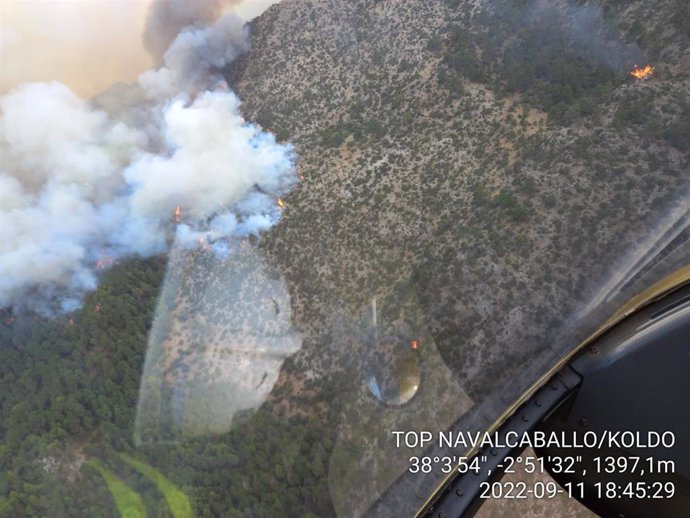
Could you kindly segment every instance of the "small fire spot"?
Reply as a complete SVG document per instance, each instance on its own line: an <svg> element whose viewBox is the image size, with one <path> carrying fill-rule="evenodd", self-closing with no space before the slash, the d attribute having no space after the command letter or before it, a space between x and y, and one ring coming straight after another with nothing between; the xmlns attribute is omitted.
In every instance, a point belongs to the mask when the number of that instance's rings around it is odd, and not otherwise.
<svg viewBox="0 0 690 518"><path fill-rule="evenodd" d="M634 77L638 79L642 79L648 76L653 75L654 71L652 65L647 65L641 68L635 65L633 69L630 74Z"/></svg>

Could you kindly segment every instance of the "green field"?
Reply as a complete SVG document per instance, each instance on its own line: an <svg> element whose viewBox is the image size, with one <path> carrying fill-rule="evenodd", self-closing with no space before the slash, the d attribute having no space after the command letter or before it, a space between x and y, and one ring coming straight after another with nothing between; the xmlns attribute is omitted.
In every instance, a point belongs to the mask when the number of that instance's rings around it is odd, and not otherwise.
<svg viewBox="0 0 690 518"><path fill-rule="evenodd" d="M175 518L193 518L192 507L188 497L161 473L151 466L147 464L132 458L125 454L121 454L121 459L135 468L148 478L153 481L164 496L172 513Z"/></svg>
<svg viewBox="0 0 690 518"><path fill-rule="evenodd" d="M95 459L91 459L87 463L98 471L105 481L112 495L116 505L121 514L122 518L146 518L146 511L143 502L139 494L132 489L113 473L103 466L101 462Z"/></svg>

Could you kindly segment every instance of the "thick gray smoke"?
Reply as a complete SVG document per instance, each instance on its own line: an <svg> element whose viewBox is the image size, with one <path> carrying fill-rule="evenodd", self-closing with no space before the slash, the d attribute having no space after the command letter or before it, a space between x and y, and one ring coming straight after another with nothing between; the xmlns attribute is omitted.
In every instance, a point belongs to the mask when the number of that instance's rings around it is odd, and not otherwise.
<svg viewBox="0 0 690 518"><path fill-rule="evenodd" d="M144 45L158 63L161 64L166 51L183 29L208 25L220 18L222 14L233 6L240 6L239 10L245 14L251 13L255 15L280 0L154 0L150 6L144 34Z"/></svg>
<svg viewBox="0 0 690 518"><path fill-rule="evenodd" d="M179 32L163 55L161 68L144 73L136 86L112 88L95 103L82 100L60 82L25 84L0 99L0 307L26 307L46 313L77 308L84 294L96 287L100 268L124 257L163 253L174 238L183 246L200 247L221 255L230 253L243 237L261 232L276 223L281 213L275 202L296 180L292 147L276 143L274 136L243 120L239 100L217 73L247 48L247 33L240 20L230 15L215 20L217 2L163 2L172 9L184 4L200 7L195 11L185 11L183 19L191 22Z"/></svg>
<svg viewBox="0 0 690 518"><path fill-rule="evenodd" d="M183 28L207 25L218 19L222 13L223 5L223 0L156 0L151 4L143 38L145 47L159 63L165 52Z"/></svg>
<svg viewBox="0 0 690 518"><path fill-rule="evenodd" d="M574 51L588 61L600 64L616 70L628 69L635 64L644 62L644 54L636 43L626 43L621 40L619 31L615 23L607 17L603 8L595 2L584 3L558 2L543 0L534 0L517 3L513 0L507 0L512 5L518 5L518 23L540 28L549 36L544 36L538 44L543 45L554 44L554 38L568 40ZM500 2L495 8L502 9Z"/></svg>

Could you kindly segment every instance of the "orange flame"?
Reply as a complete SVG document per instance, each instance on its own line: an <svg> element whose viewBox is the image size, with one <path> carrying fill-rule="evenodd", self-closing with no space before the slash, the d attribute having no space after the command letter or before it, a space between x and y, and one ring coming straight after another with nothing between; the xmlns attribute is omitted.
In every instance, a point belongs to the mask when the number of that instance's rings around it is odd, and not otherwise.
<svg viewBox="0 0 690 518"><path fill-rule="evenodd" d="M285 203L282 198L278 198L277 203L278 206L282 211L285 207Z"/></svg>
<svg viewBox="0 0 690 518"><path fill-rule="evenodd" d="M642 79L653 74L654 73L652 65L647 65L640 69L636 64L630 74L634 77L638 79Z"/></svg>
<svg viewBox="0 0 690 518"><path fill-rule="evenodd" d="M178 223L180 222L181 210L180 206L177 206L174 213L174 218L176 223Z"/></svg>
<svg viewBox="0 0 690 518"><path fill-rule="evenodd" d="M419 344L418 340L412 340L410 346L411 344L411 349L416 350L418 350Z"/></svg>

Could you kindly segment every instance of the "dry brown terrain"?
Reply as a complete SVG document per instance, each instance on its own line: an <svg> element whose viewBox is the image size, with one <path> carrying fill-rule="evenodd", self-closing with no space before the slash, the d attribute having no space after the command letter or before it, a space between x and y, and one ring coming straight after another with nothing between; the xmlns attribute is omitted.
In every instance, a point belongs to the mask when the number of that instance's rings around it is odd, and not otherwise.
<svg viewBox="0 0 690 518"><path fill-rule="evenodd" d="M227 72L233 87L243 100L245 115L296 146L301 183L287 196L283 220L263 238L256 250L284 282L293 328L302 343L280 375L271 402L284 412L296 412L287 401L298 400L304 409L325 390L343 405L339 439L359 452L352 469L341 455L335 468L349 483L333 494L335 506L356 502L351 511L358 516L371 506L375 515L406 513L438 484L438 474L400 479L386 495L403 506L398 510L374 501L405 468L378 458L387 432L397 425L483 429L554 360L571 348L610 307L591 319L583 310L591 300L606 301L602 283L627 258L641 252L657 223L680 198L687 210L688 153L665 137L664 129L679 121L687 104L690 73L687 36L667 21L675 1L607 3L619 20L621 41L629 42L643 19L647 36L656 35L644 51L657 59L654 76L640 81L622 74L613 90L598 97L588 113L558 123L524 94L494 90L491 78L480 82L461 70L448 82L444 52L458 27L477 36L485 34L494 3L480 0L358 0L282 0L252 24L252 50ZM411 339L424 334L430 378L442 371L436 387L423 377L418 405L392 412L375 407L364 385L368 357L365 317L373 299L389 302L382 320ZM528 502L520 515L585 516L569 502ZM641 103L654 121L624 125L626 114ZM352 385L329 387L334 372L345 372ZM489 506L482 516L511 515L504 504ZM233 369L209 351L207 368ZM217 323L226 325L233 315L219 306ZM173 331L177 341L188 342L194 337Z"/></svg>

